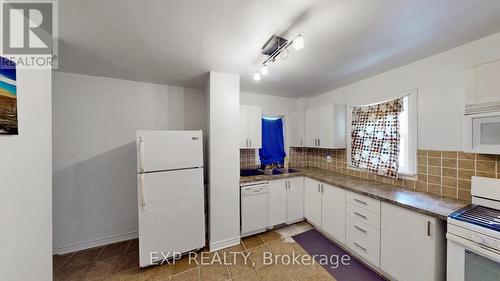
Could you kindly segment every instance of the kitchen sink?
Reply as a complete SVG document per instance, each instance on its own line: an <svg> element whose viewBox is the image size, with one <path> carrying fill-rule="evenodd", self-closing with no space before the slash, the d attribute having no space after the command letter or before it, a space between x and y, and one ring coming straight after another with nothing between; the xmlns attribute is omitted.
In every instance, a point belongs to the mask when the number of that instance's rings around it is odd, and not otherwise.
<svg viewBox="0 0 500 281"><path fill-rule="evenodd" d="M264 171L259 169L244 169L240 170L240 176L243 177L254 176L259 175L263 175L264 173Z"/></svg>
<svg viewBox="0 0 500 281"><path fill-rule="evenodd" d="M287 169L283 168L281 169L273 169L272 172L269 170L265 171L260 169L246 169L240 170L240 176L242 177L246 177L260 175L276 175L290 173L294 173L298 172L297 170L289 168Z"/></svg>
<svg viewBox="0 0 500 281"><path fill-rule="evenodd" d="M275 169L272 171L276 171L280 173L278 174L294 173L298 172L297 170L290 168L284 168L280 169Z"/></svg>

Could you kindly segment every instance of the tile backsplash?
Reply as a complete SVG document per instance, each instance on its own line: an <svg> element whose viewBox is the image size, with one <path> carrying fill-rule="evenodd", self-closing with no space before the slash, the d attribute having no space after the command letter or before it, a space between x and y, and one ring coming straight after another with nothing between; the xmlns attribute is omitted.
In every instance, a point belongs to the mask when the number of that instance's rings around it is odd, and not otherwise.
<svg viewBox="0 0 500 281"><path fill-rule="evenodd" d="M296 148L290 148L290 167L313 167L378 181L422 192L426 192L441 195L447 197L470 200L471 176L478 176L494 178L500 178L500 157L495 155L488 155L448 151L418 150L417 161L418 161L417 176L413 179L406 179L400 178L396 180L376 175L372 173L359 171L347 168L347 154L345 149ZM255 153L254 158L255 163Z"/></svg>
<svg viewBox="0 0 500 281"><path fill-rule="evenodd" d="M256 161L256 150L254 149L240 149L240 169L250 169L259 168L260 166Z"/></svg>

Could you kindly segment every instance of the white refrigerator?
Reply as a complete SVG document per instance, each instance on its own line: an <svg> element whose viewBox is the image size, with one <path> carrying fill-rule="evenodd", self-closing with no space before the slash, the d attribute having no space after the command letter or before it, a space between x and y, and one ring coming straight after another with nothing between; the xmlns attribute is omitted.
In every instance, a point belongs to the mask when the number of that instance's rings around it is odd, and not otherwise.
<svg viewBox="0 0 500 281"><path fill-rule="evenodd" d="M202 131L145 131L137 131L138 169L138 203L140 267L144 267L160 262L164 255L172 256L176 253L183 253L204 247L205 243L204 190L203 179L203 156Z"/></svg>

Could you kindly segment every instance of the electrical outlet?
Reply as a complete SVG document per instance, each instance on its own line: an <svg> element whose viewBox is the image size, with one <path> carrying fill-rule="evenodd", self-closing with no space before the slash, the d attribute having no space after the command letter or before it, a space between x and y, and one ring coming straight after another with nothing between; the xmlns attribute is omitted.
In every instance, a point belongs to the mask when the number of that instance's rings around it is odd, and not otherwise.
<svg viewBox="0 0 500 281"><path fill-rule="evenodd" d="M331 155L327 155L326 158L327 162L330 163L332 162L332 158Z"/></svg>

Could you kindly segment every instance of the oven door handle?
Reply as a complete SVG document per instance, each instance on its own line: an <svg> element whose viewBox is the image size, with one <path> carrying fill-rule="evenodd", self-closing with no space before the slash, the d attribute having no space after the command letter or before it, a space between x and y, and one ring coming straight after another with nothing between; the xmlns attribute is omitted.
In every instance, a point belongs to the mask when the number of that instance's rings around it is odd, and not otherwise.
<svg viewBox="0 0 500 281"><path fill-rule="evenodd" d="M500 263L500 251L497 250L471 241L455 235L448 233L446 235L447 239L455 242L472 251L473 252L482 256L490 259L499 263Z"/></svg>

